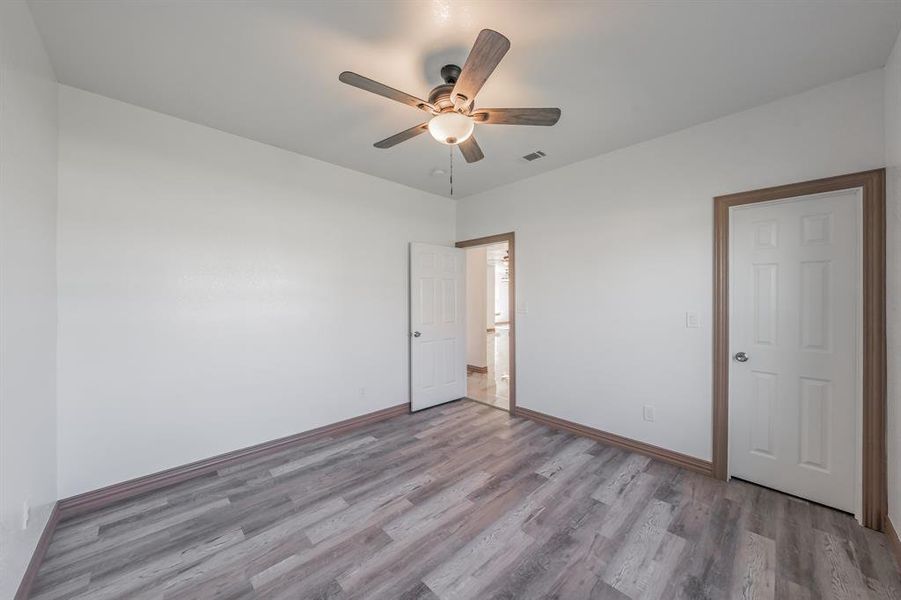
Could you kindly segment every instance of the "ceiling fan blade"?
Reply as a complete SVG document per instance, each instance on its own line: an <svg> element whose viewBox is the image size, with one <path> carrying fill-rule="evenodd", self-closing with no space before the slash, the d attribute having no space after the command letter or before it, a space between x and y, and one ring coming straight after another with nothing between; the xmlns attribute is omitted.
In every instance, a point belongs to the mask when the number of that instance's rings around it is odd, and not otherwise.
<svg viewBox="0 0 901 600"><path fill-rule="evenodd" d="M467 163L471 163L476 162L484 158L484 154L476 141L474 136L471 135L468 139L458 145Z"/></svg>
<svg viewBox="0 0 901 600"><path fill-rule="evenodd" d="M373 144L376 148L385 149L392 147L400 143L415 137L428 130L428 123L422 123Z"/></svg>
<svg viewBox="0 0 901 600"><path fill-rule="evenodd" d="M481 124L496 124L542 126L552 126L557 123L561 115L561 110L557 108L480 108L471 113L474 120Z"/></svg>
<svg viewBox="0 0 901 600"><path fill-rule="evenodd" d="M358 88L428 112L437 112L437 109L426 101L373 80L352 72L346 71L339 74L339 81Z"/></svg>
<svg viewBox="0 0 901 600"><path fill-rule="evenodd" d="M510 47L510 41L500 33L489 29L485 29L480 32L464 65L451 95L451 99L456 106L471 104L485 82L497 66ZM465 97L462 101L457 96Z"/></svg>

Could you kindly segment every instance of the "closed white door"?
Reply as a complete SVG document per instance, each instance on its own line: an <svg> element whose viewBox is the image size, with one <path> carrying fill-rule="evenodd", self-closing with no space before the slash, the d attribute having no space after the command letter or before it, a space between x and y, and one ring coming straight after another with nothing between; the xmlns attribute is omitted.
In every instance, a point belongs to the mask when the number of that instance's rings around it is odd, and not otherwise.
<svg viewBox="0 0 901 600"><path fill-rule="evenodd" d="M861 193L856 189L731 208L730 244L730 344L732 356L729 381L730 423L730 475L854 513L857 495L857 409L861 392L858 381L860 348L861 259L859 250Z"/></svg>
<svg viewBox="0 0 901 600"><path fill-rule="evenodd" d="M420 243L410 243L410 305L411 407L414 411L464 397L466 392L465 331L465 250Z"/></svg>

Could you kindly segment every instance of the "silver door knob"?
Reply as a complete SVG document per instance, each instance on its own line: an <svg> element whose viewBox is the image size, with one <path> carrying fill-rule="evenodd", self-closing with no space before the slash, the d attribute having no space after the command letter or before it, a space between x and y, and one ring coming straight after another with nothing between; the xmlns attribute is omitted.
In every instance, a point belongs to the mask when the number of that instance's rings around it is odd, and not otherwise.
<svg viewBox="0 0 901 600"><path fill-rule="evenodd" d="M739 362L743 363L748 361L749 360L749 356L744 352L739 352L734 355L734 359L738 362Z"/></svg>
<svg viewBox="0 0 901 600"><path fill-rule="evenodd" d="M417 331L415 331L412 333L413 337L417 337L417 338L421 336L421 332Z"/></svg>

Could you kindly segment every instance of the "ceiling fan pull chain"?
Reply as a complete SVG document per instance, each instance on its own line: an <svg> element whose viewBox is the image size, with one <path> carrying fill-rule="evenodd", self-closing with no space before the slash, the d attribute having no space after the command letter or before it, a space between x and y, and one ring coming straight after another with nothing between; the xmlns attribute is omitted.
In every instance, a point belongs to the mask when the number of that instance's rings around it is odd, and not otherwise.
<svg viewBox="0 0 901 600"><path fill-rule="evenodd" d="M454 145L449 146L450 162L450 195L453 196L453 167Z"/></svg>

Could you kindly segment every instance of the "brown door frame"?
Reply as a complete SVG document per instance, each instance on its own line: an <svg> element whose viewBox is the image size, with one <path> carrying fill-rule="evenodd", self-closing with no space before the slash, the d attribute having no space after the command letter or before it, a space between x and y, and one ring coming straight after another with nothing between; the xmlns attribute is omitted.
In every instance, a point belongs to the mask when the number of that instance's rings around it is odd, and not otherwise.
<svg viewBox="0 0 901 600"><path fill-rule="evenodd" d="M863 365L862 482L862 520L864 526L880 531L884 529L887 508L886 427L886 310L885 299L886 261L885 169L868 171L721 196L714 198L714 223L713 350L714 354L713 385L713 473L716 478L725 480L728 476L728 378L731 358L729 354L729 239L730 207L861 187L863 198L862 242L863 328Z"/></svg>
<svg viewBox="0 0 901 600"><path fill-rule="evenodd" d="M509 414L516 416L516 375L515 342L516 319L515 306L515 232L506 233L456 242L456 248L465 248L488 245L503 242L508 242L509 264L509 279L508 302L509 326L509 345L508 352L510 364L509 401Z"/></svg>

